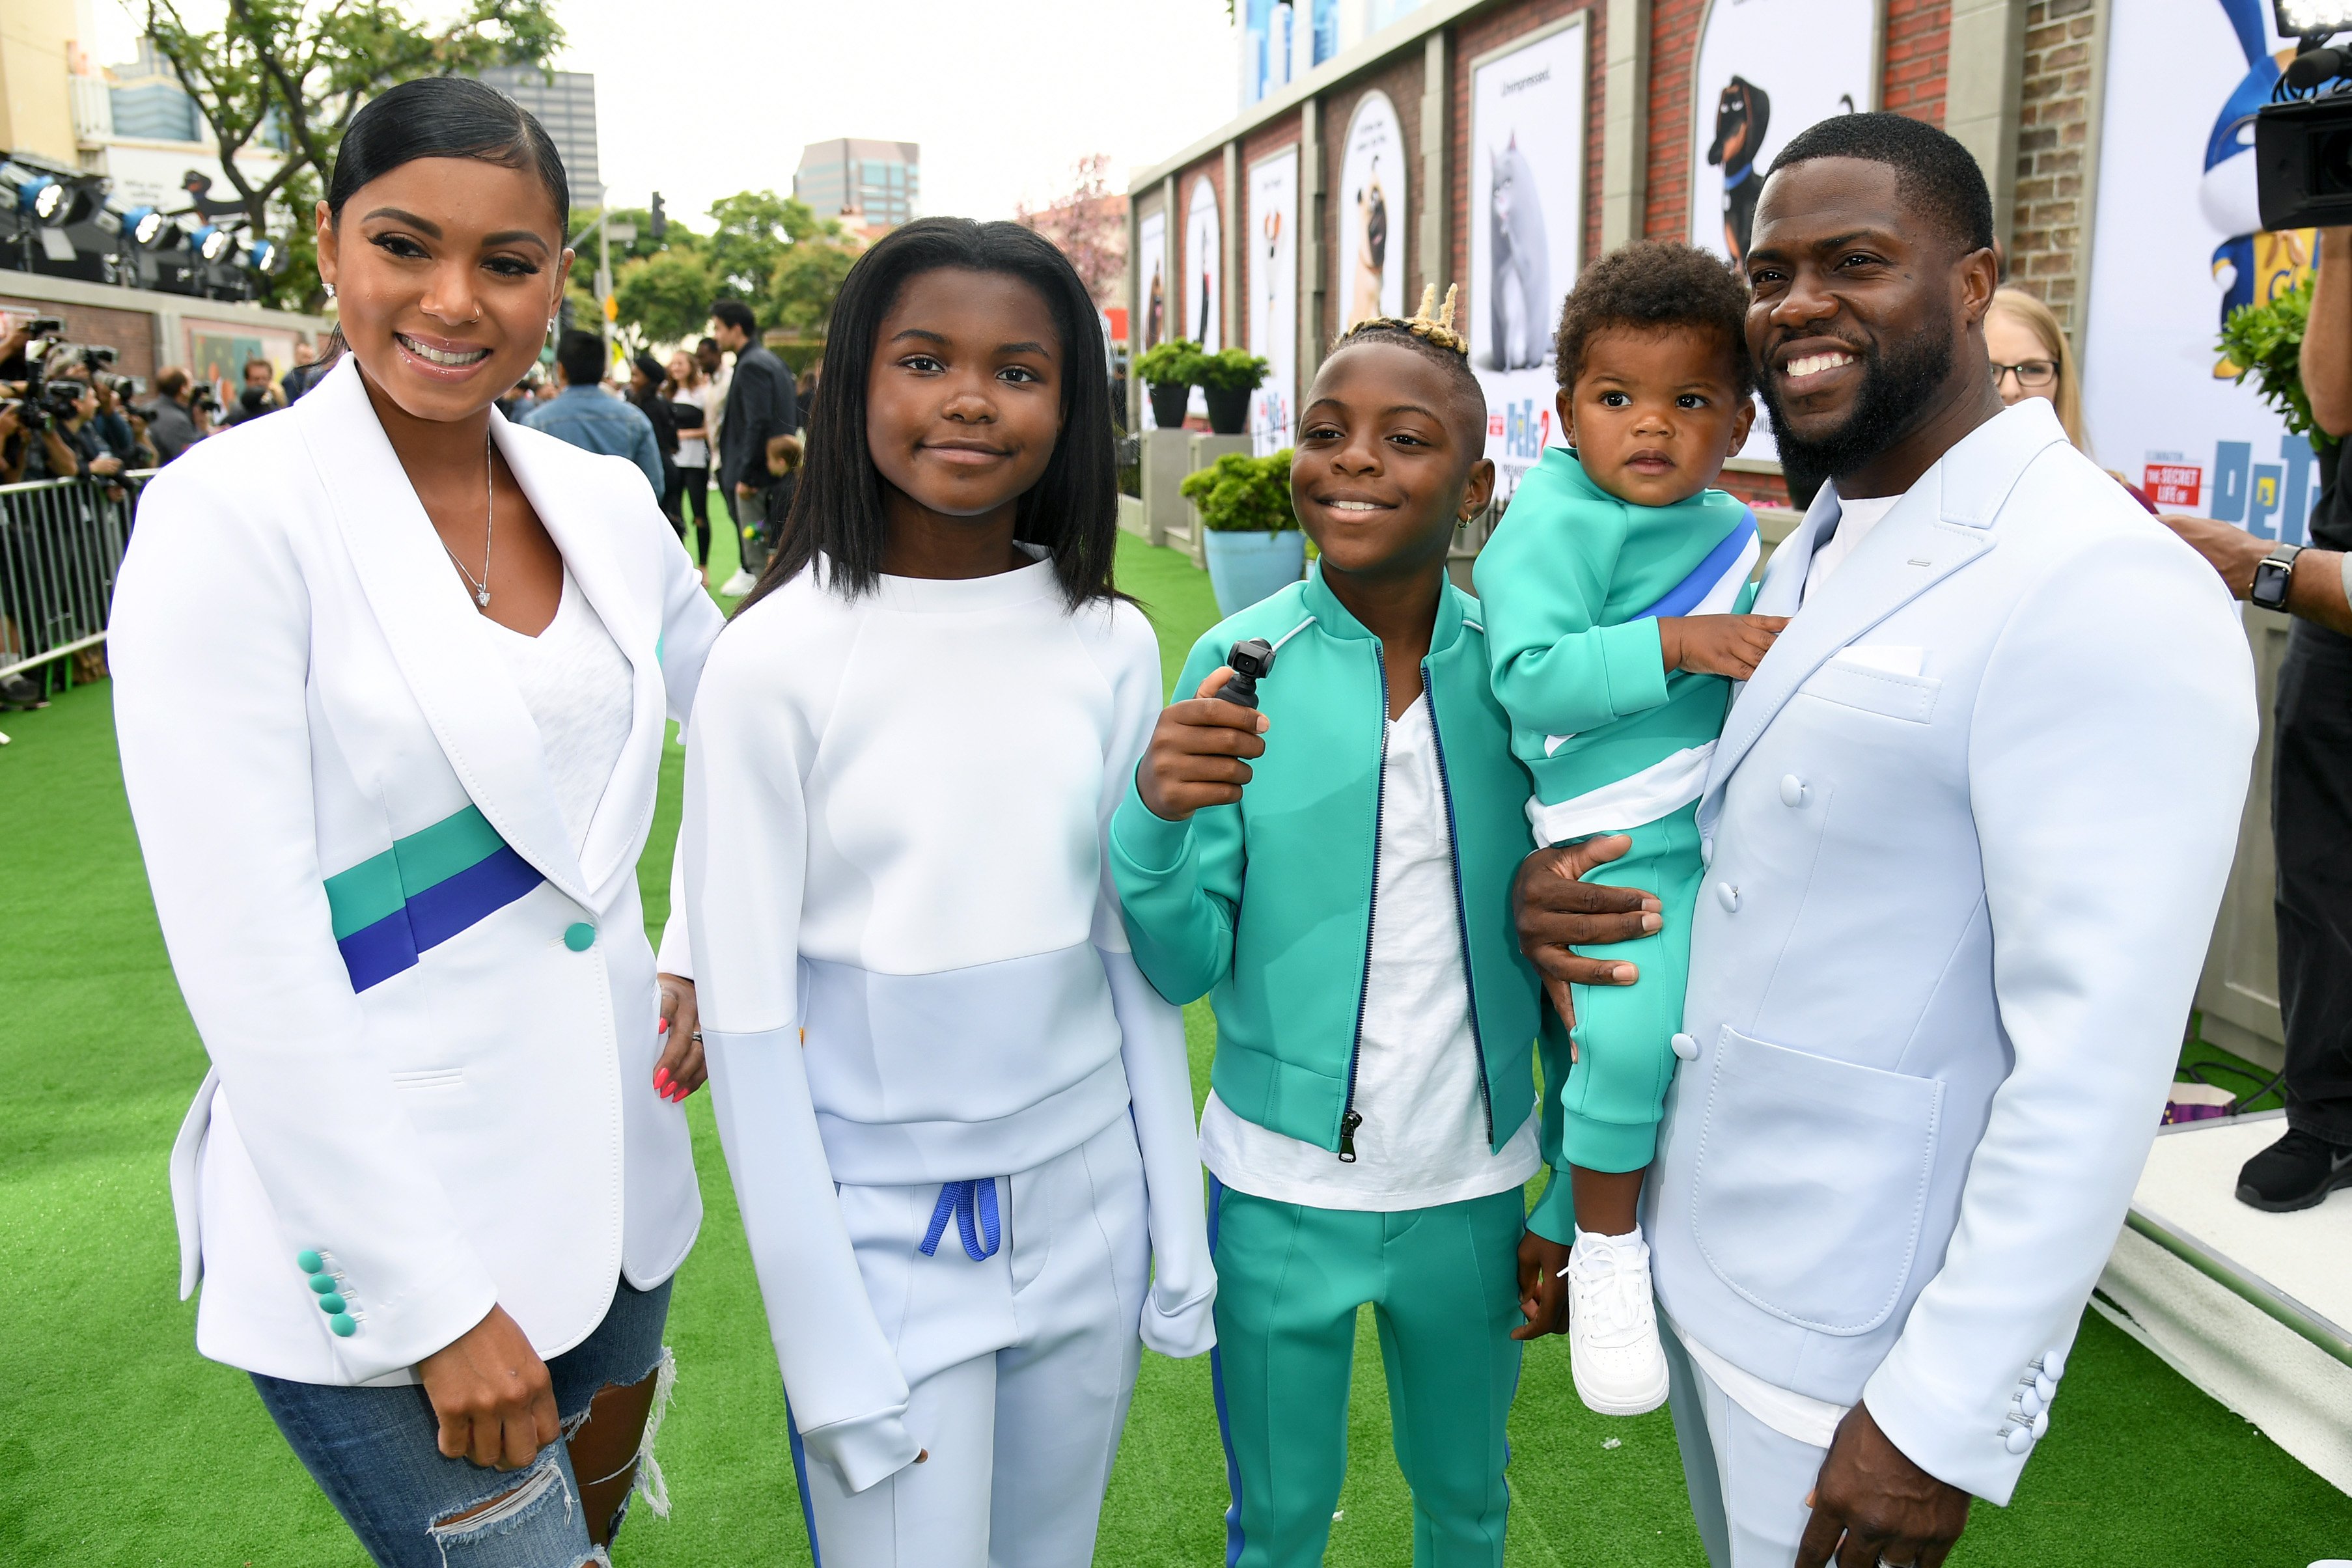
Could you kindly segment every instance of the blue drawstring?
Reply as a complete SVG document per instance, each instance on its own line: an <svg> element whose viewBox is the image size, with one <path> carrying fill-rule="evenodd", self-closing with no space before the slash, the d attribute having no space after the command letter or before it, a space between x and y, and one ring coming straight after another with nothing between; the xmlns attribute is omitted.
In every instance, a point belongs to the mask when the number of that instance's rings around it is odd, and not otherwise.
<svg viewBox="0 0 2352 1568"><path fill-rule="evenodd" d="M984 1260L998 1252L1000 1239L995 1177L944 1182L919 1252L933 1257L951 1216L956 1222L961 1244L969 1258L975 1262Z"/></svg>

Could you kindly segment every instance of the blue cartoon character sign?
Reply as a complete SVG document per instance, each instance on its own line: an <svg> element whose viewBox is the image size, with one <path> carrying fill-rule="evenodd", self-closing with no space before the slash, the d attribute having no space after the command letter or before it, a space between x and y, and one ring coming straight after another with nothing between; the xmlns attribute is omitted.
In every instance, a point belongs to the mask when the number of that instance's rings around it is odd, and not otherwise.
<svg viewBox="0 0 2352 1568"><path fill-rule="evenodd" d="M2199 204L2208 222L2225 237L2211 254L2211 273L2221 293L2219 322L2242 307L2264 303L2300 285L2309 274L2314 259L2315 230L2264 231L2259 221L2253 125L2256 114L2269 100L2294 50L2269 51L2265 0L2219 0L2247 60L2247 68L2220 109L2206 147ZM2223 358L2214 364L2211 374L2218 379L2234 379L2240 369Z"/></svg>

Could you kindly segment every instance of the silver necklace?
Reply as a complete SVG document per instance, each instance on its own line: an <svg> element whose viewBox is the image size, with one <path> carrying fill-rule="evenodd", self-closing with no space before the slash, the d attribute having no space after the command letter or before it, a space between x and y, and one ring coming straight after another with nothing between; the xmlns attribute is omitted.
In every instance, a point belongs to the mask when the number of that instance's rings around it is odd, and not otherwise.
<svg viewBox="0 0 2352 1568"><path fill-rule="evenodd" d="M492 531L494 521L494 467L492 460L490 433L486 425L485 439L486 489L485 555L482 571L478 578L470 572L444 539L445 550L468 584L478 608L486 612L491 597L488 582L491 557Z"/></svg>

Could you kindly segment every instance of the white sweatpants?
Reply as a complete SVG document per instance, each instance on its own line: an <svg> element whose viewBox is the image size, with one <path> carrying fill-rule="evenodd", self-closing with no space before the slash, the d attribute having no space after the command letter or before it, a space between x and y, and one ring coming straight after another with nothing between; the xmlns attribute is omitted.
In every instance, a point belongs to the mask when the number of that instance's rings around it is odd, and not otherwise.
<svg viewBox="0 0 2352 1568"><path fill-rule="evenodd" d="M1149 1261L1145 1179L1132 1124L1125 1113L1083 1145L1041 1166L996 1181L1001 1242L993 1256L974 1262L950 1222L930 1256L919 1251L940 1197L940 1186L843 1186L838 1190L864 1283L910 1387L907 1428L929 1456L859 1493L848 1493L827 1466L807 1464L795 1429L793 1448L815 1559L828 1568L1086 1568L1092 1563L1100 1504L1138 1373Z"/></svg>
<svg viewBox="0 0 2352 1568"><path fill-rule="evenodd" d="M1828 1451L1772 1429L1735 1402L1688 1356L1671 1329L1661 1334L1670 1375L1670 1405L1693 1512L1711 1568L1790 1568L1811 1515L1806 1503Z"/></svg>

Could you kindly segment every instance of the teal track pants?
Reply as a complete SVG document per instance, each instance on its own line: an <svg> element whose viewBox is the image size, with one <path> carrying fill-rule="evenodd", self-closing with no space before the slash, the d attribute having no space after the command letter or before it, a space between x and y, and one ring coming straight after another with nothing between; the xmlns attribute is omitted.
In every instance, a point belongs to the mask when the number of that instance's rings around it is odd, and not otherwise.
<svg viewBox="0 0 2352 1568"><path fill-rule="evenodd" d="M1633 987L1572 987L1577 1055L1561 1096L1561 1153L1566 1164L1599 1172L1618 1173L1645 1169L1653 1160L1664 1096L1677 1064L1670 1040L1682 1027L1693 912L1703 874L1694 802L1664 818L1631 830L1628 853L1585 874L1585 882L1643 888L1660 897L1664 923L1658 933L1591 951L1590 956L1634 963L1641 976Z"/></svg>
<svg viewBox="0 0 2352 1568"><path fill-rule="evenodd" d="M1213 1379L1233 1501L1227 1512L1229 1568L1307 1568L1321 1563L1346 1469L1347 1414L1359 1307L1374 1306L1386 1374L1396 1458L1412 1493L1414 1568L1496 1568L1502 1563L1507 1511L1506 1422L1520 1368L1516 1259L1525 1215L1520 1189L1434 1207L1391 1213L1345 1211L1267 1201L1211 1181L1211 1239L1219 1279Z"/></svg>

